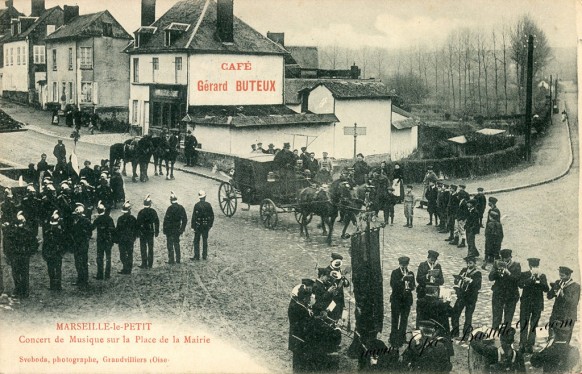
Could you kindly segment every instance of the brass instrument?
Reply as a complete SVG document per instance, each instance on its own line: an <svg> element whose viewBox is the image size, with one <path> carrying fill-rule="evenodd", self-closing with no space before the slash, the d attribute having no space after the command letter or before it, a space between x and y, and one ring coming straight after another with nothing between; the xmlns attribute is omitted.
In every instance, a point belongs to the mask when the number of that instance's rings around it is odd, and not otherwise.
<svg viewBox="0 0 582 374"><path fill-rule="evenodd" d="M404 281L404 286L405 284L404 290L407 292L411 292L412 290L412 283L409 279L412 277L408 272L408 270L406 270L406 274L403 276L402 281Z"/></svg>
<svg viewBox="0 0 582 374"><path fill-rule="evenodd" d="M465 277L467 277L467 273L465 273L461 275L454 275L454 279L455 279L454 283L454 287L465 292L467 291L471 282L467 281L465 281Z"/></svg>
<svg viewBox="0 0 582 374"><path fill-rule="evenodd" d="M503 274L505 269L507 269L507 262L506 262L502 260L496 260L495 263L495 265L499 274Z"/></svg>

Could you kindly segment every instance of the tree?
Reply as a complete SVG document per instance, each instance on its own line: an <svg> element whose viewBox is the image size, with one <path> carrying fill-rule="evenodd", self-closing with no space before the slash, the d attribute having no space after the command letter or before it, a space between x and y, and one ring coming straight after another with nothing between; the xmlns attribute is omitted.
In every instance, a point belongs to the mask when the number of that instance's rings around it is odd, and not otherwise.
<svg viewBox="0 0 582 374"><path fill-rule="evenodd" d="M423 78L413 73L401 74L397 73L388 78L388 87L395 92L395 94L402 98L403 102L408 105L420 103L428 97L429 91L424 82Z"/></svg>

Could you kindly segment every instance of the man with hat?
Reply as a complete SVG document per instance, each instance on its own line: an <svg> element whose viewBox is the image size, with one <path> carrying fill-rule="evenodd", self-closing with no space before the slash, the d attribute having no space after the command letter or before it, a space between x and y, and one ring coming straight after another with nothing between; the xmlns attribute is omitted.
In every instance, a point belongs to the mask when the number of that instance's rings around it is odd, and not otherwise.
<svg viewBox="0 0 582 374"><path fill-rule="evenodd" d="M464 308L465 312L465 318L463 330L463 337L472 330L472 317L475 309L478 296L482 283L482 273L476 269L476 257L468 256L464 258L466 265L460 272L459 275L455 275L455 288L457 295L457 299L454 306L451 320L452 324L452 337L460 337L460 317Z"/></svg>
<svg viewBox="0 0 582 374"><path fill-rule="evenodd" d="M268 149L263 151L263 153L268 154L274 155L276 152L274 148L274 144L272 143L271 142L268 146ZM286 143L284 144L288 144L290 143ZM289 146L290 148L290 145Z"/></svg>
<svg viewBox="0 0 582 374"><path fill-rule="evenodd" d="M318 277L313 287L313 292L315 296L315 302L313 306L314 312L319 315L323 313L332 320L338 321L342 316L345 305L344 292L344 287L348 287L350 283L341 272L341 259L334 259L327 268L318 268Z"/></svg>
<svg viewBox="0 0 582 374"><path fill-rule="evenodd" d="M395 189L391 186L387 188L387 193L385 198L383 207L384 223L387 224L393 225L394 221L394 208L398 201L398 197L394 193Z"/></svg>
<svg viewBox="0 0 582 374"><path fill-rule="evenodd" d="M113 206L113 192L108 183L108 173L101 173L98 186L96 187L94 196L95 202L101 201L105 208L109 212Z"/></svg>
<svg viewBox="0 0 582 374"><path fill-rule="evenodd" d="M470 199L467 203L468 212L466 221L465 226L465 230L467 239L468 251L468 256L479 257L479 252L476 246L475 241L475 236L480 233L479 214L476 209L477 201L474 199Z"/></svg>
<svg viewBox="0 0 582 374"><path fill-rule="evenodd" d="M46 261L49 278L49 290L62 290L61 282L62 276L61 270L62 268L62 257L65 252L63 245L63 231L61 224L60 217L57 210L55 210L52 215L49 222L49 229L43 234L42 251L42 258Z"/></svg>
<svg viewBox="0 0 582 374"><path fill-rule="evenodd" d="M181 260L180 237L184 232L188 221L186 212L183 206L179 204L177 196L171 190L170 199L170 205L166 211L163 222L163 233L166 237L167 241L168 259L167 263L171 265L177 263L179 264Z"/></svg>
<svg viewBox="0 0 582 374"><path fill-rule="evenodd" d="M489 280L494 282L492 288L492 327L496 329L503 323L511 325L515 311L516 305L519 298L519 282L521 274L521 267L519 263L512 261L512 249L502 249L500 252L501 260L496 260L489 275Z"/></svg>
<svg viewBox="0 0 582 374"><path fill-rule="evenodd" d="M256 144L251 144L251 153L254 154L259 152L257 152L257 148Z"/></svg>
<svg viewBox="0 0 582 374"><path fill-rule="evenodd" d="M455 245L459 244L459 238L455 236L455 222L459 206L460 201L457 194L457 186L451 183L450 188L450 193L449 200L447 204L447 216L448 220L447 225L447 232L449 232L449 238L445 239L445 240Z"/></svg>
<svg viewBox="0 0 582 374"><path fill-rule="evenodd" d="M319 172L321 175L322 181L325 183L331 183L332 181L333 166L333 162L331 158L328 157L328 152L322 152L322 158L319 163Z"/></svg>
<svg viewBox="0 0 582 374"><path fill-rule="evenodd" d="M126 275L131 274L133 263L133 256L134 244L137 237L137 220L131 213L131 205L129 201L126 201L122 208L122 215L118 218L116 228L116 237L120 254L120 260L122 264L122 270L117 273Z"/></svg>
<svg viewBox="0 0 582 374"><path fill-rule="evenodd" d="M436 211L439 218L439 223L437 229L439 233L446 233L446 227L447 215L446 214L447 206L450 194L449 188L448 184L444 184L443 182L439 181L437 183L438 192L437 197L437 207Z"/></svg>
<svg viewBox="0 0 582 374"><path fill-rule="evenodd" d="M416 286L417 300L417 327L418 325L418 321L424 320L424 310L419 306L421 305L420 300L426 296L426 287L429 285L438 287L444 284L444 278L441 266L438 262L439 253L434 250L429 250L426 261L420 263L418 267L416 279L417 287Z"/></svg>
<svg viewBox="0 0 582 374"><path fill-rule="evenodd" d="M92 223L92 230L97 230L97 237L96 241L97 251L97 255L96 259L97 265L97 272L95 279L101 280L110 278L111 268L111 250L114 242L115 232L115 225L113 220L106 208L100 200L97 205L97 213L98 215ZM104 257L105 259L105 270L104 267Z"/></svg>
<svg viewBox="0 0 582 374"><path fill-rule="evenodd" d="M426 225L433 225L433 217L434 215L435 226L438 226L437 202L439 191L436 185L436 181L430 180L428 185L425 191L425 197L427 201L427 210L429 214L429 223Z"/></svg>
<svg viewBox="0 0 582 374"><path fill-rule="evenodd" d="M574 281L571 277L573 270L565 266L559 266L559 279L555 282L550 284L550 289L547 295L548 299L556 298L555 300L550 318L550 336L555 335L555 330L561 326L565 329L564 334L564 340L568 343L570 342L574 325L577 320L577 316L578 304L580 296L580 285Z"/></svg>
<svg viewBox="0 0 582 374"><path fill-rule="evenodd" d="M404 367L413 372L418 373L428 373L432 372L443 373L449 373L452 369L451 357L454 353L450 341L444 335L443 327L432 320L426 320L419 323L420 333L415 334L402 355L402 362Z"/></svg>
<svg viewBox="0 0 582 374"><path fill-rule="evenodd" d="M502 243L504 236L503 227L500 221L499 212L492 210L489 211L485 230L485 257L484 262L482 266L483 269L486 269L488 264L492 263L499 258L499 253L501 249Z"/></svg>
<svg viewBox="0 0 582 374"><path fill-rule="evenodd" d="M476 201L476 208L479 214L479 224L482 229L483 227L483 221L482 223L484 213L487 205L487 201L485 196L484 193L484 188L480 187L478 188L477 189L477 194L473 197Z"/></svg>
<svg viewBox="0 0 582 374"><path fill-rule="evenodd" d="M206 193L201 190L198 195L199 202L195 204L193 211L191 223L192 228L195 232L194 241L194 256L191 260L200 260L200 240L202 237L202 243L203 247L202 254L202 259L207 260L208 244L208 238L209 232L213 225L214 221L214 213L211 204L206 201Z"/></svg>
<svg viewBox="0 0 582 374"><path fill-rule="evenodd" d="M91 161L87 160L85 161L84 162L84 168L79 171L79 178L81 179L85 178L89 184L94 186L96 182L95 178L94 171L91 167Z"/></svg>
<svg viewBox="0 0 582 374"><path fill-rule="evenodd" d="M312 325L313 311L311 310L310 303L314 281L310 279L304 279L301 284L295 287L291 294L291 299L288 308L289 330L289 338L288 349L293 353L292 366L294 372L308 371L312 370L313 363L316 359L311 341L312 337Z"/></svg>
<svg viewBox="0 0 582 374"><path fill-rule="evenodd" d="M370 170L368 164L364 160L364 155L361 153L357 153L357 159L353 166L354 170L354 179L357 186L365 184L367 180L367 176Z"/></svg>
<svg viewBox="0 0 582 374"><path fill-rule="evenodd" d="M426 197L426 194L430 186L430 182L436 183L438 179L438 176L434 173L432 165L428 165L426 173L423 179L423 197L427 198ZM419 209L425 207L423 206L428 204L428 200L426 204L422 199L419 205Z"/></svg>
<svg viewBox="0 0 582 374"><path fill-rule="evenodd" d="M264 149L262 145L263 145L262 142L258 142L256 145L256 151L254 152L261 154L265 154L267 153L265 149Z"/></svg>
<svg viewBox="0 0 582 374"><path fill-rule="evenodd" d="M413 223L414 207L416 202L416 198L412 191L414 186L408 184L406 193L404 196L403 200L404 214L408 222L403 227L413 228Z"/></svg>
<svg viewBox="0 0 582 374"><path fill-rule="evenodd" d="M138 212L136 224L140 241L141 263L139 267L143 269L148 268L152 268L153 264L154 250L154 237L158 237L160 222L156 210L151 207L152 203L149 193L143 201L143 209Z"/></svg>
<svg viewBox="0 0 582 374"><path fill-rule="evenodd" d="M533 347L535 343L536 333L541 314L544 308L544 293L549 291L546 275L539 271L540 258L527 258L529 270L520 274L519 287L523 289L520 301L520 347L524 353L533 353Z"/></svg>
<svg viewBox="0 0 582 374"><path fill-rule="evenodd" d="M124 182L118 167L114 167L111 175L109 183L112 193L113 209L117 208L117 203L121 204L125 201L125 197Z"/></svg>
<svg viewBox="0 0 582 374"><path fill-rule="evenodd" d="M578 348L570 345L566 340L571 333L569 326L559 326L554 329L554 335L549 341L546 347L539 352L534 353L531 357L530 361L533 367L542 368L544 373L548 373L552 372L557 373L571 373L579 362L580 356Z"/></svg>
<svg viewBox="0 0 582 374"><path fill-rule="evenodd" d="M89 271L88 268L88 259L89 241L92 236L92 229L90 221L85 215L85 210L82 204L78 203L77 206L73 212L73 221L71 229L74 259L77 272L77 281L73 284L83 288L88 286ZM64 220L62 224L66 224Z"/></svg>
<svg viewBox="0 0 582 374"><path fill-rule="evenodd" d="M512 345L515 338L516 331L513 327L506 329L500 334L500 347L498 348L488 340L482 339L475 339L470 343L470 347L484 358L491 373L504 372L526 372L523 354L520 352L515 350Z"/></svg>
<svg viewBox="0 0 582 374"><path fill-rule="evenodd" d="M311 153L307 152L307 147L301 147L301 153L299 157L302 162L303 168L303 170L308 169L310 154Z"/></svg>
<svg viewBox="0 0 582 374"><path fill-rule="evenodd" d="M407 269L411 258L405 256L398 258L399 267L391 272L390 284L392 291L390 298L391 306L391 329L389 341L392 346L399 347L404 344L406 335L408 318L413 300L412 292L415 288L415 284L414 273Z"/></svg>
<svg viewBox="0 0 582 374"><path fill-rule="evenodd" d="M63 143L62 139L58 139L57 143L54 148L53 150L53 154L57 160L57 163L63 161L61 160L66 160L66 148L64 144Z"/></svg>
<svg viewBox="0 0 582 374"><path fill-rule="evenodd" d="M291 193L293 188L290 183L294 176L294 169L295 161L293 153L290 150L290 143L284 143L283 149L276 154L273 161L278 169L281 179L281 193L286 194Z"/></svg>
<svg viewBox="0 0 582 374"><path fill-rule="evenodd" d="M26 227L26 219L22 211L18 211L15 215L14 220L3 223L3 229L6 236L4 243L4 252L8 263L10 264L15 288L13 294L16 297L29 297L29 278L30 258L33 253L37 250L38 244L36 236Z"/></svg>
<svg viewBox="0 0 582 374"><path fill-rule="evenodd" d="M497 206L498 199L492 196L488 198L488 203L490 210L489 208L488 215L488 219L487 221L488 223L490 218L489 215L492 212L496 212L500 219L501 217L501 215L499 210Z"/></svg>
<svg viewBox="0 0 582 374"><path fill-rule="evenodd" d="M456 240L448 243L452 245L457 244L457 248L463 248L466 244L466 234L465 225L468 217L469 211L467 203L470 197L468 193L465 190L466 186L461 184L458 186L459 190L457 196L459 203L458 209L456 210L455 221L455 230L454 237L460 242L456 243Z"/></svg>
<svg viewBox="0 0 582 374"><path fill-rule="evenodd" d="M36 235L38 234L38 230L39 224L41 217L41 200L37 197L37 193L33 185L29 184L26 188L26 196L22 199L20 207L23 212L28 224L30 229Z"/></svg>
<svg viewBox="0 0 582 374"><path fill-rule="evenodd" d="M186 160L186 166L193 166L197 164L196 155L196 148L198 144L196 137L193 135L191 130L188 130L184 142L184 153Z"/></svg>

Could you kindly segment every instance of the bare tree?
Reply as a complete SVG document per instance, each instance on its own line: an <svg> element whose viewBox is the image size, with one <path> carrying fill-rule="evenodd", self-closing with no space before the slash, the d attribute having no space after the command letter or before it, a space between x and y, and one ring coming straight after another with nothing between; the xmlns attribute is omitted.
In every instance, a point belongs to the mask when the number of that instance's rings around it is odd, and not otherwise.
<svg viewBox="0 0 582 374"><path fill-rule="evenodd" d="M376 78L380 78L381 76L385 75L384 66L386 54L386 50L385 50L381 48L376 48L371 52L372 58L372 64L375 69L376 74Z"/></svg>
<svg viewBox="0 0 582 374"><path fill-rule="evenodd" d="M507 116L508 112L508 98L507 81L508 77L507 68L507 43L506 39L507 35L507 29L505 25L504 25L502 29L502 36L503 56L503 60L504 82L504 89L505 109L505 113Z"/></svg>
<svg viewBox="0 0 582 374"><path fill-rule="evenodd" d="M498 115L499 111L499 102L498 79L498 62L496 46L496 42L497 36L496 38L495 28L493 28L491 38L493 47L492 54L493 52L494 72L494 82L495 96L495 100L494 111L495 115Z"/></svg>

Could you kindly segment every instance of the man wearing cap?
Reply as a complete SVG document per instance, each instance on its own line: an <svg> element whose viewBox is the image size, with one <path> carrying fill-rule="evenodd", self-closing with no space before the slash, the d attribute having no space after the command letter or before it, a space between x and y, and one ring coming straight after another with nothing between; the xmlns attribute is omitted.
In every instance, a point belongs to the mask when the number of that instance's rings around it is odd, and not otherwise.
<svg viewBox="0 0 582 374"><path fill-rule="evenodd" d="M456 210L455 221L455 229L454 236L456 240L453 240L453 242L449 242L450 245L458 244L457 247L461 248L465 247L466 243L466 232L465 227L466 221L468 217L469 211L467 203L469 199L469 194L465 190L466 186L461 184L458 191L457 196L459 203L458 209ZM455 241L459 241L457 244Z"/></svg>
<svg viewBox="0 0 582 374"><path fill-rule="evenodd" d="M303 168L303 170L308 169L310 154L311 153L307 152L307 147L301 147L301 153L299 157L302 162Z"/></svg>
<svg viewBox="0 0 582 374"><path fill-rule="evenodd" d="M455 222L459 206L460 201L457 194L457 186L451 183L450 188L450 194L449 199L447 205L447 216L448 220L447 225L447 232L449 232L449 238L445 239L445 241L451 242L456 246L459 242L459 238L455 236Z"/></svg>
<svg viewBox="0 0 582 374"><path fill-rule="evenodd" d="M76 208L76 204L72 198L72 190L68 182L66 180L60 184L60 192L56 200L59 212L63 221L63 228L65 232L63 239L65 243L66 248L70 248L73 245L72 241L75 234L72 229L72 224L74 220L74 215L73 213Z"/></svg>
<svg viewBox="0 0 582 374"><path fill-rule="evenodd" d="M392 346L399 347L404 344L406 335L408 318L413 300L412 292L415 288L414 272L408 270L410 258L403 256L398 259L399 267L391 272L390 284L392 291L390 298L391 306L391 329L389 341Z"/></svg>
<svg viewBox="0 0 582 374"><path fill-rule="evenodd" d="M294 170L295 160L293 154L290 150L290 143L284 143L283 149L276 154L274 158L274 163L278 169L281 179L281 193L286 194L293 192L293 187L290 183L294 176Z"/></svg>
<svg viewBox="0 0 582 374"><path fill-rule="evenodd" d="M133 263L133 256L134 244L137 237L137 220L131 213L131 205L129 201L126 201L122 208L122 215L118 218L116 228L116 237L120 254L120 260L122 264L122 270L117 273L126 275L131 274Z"/></svg>
<svg viewBox="0 0 582 374"><path fill-rule="evenodd" d="M447 221L447 206L450 195L449 185L443 183L439 181L437 184L439 191L437 197L437 214L439 217L438 233L447 233L446 227Z"/></svg>
<svg viewBox="0 0 582 374"><path fill-rule="evenodd" d="M305 279L303 283L295 287L291 295L291 299L288 308L289 330L289 338L288 349L293 353L292 364L293 372L309 371L313 370L314 362L317 358L314 353L311 340L312 338L312 324L313 312L310 307L310 303L312 292L313 280Z"/></svg>
<svg viewBox="0 0 582 374"><path fill-rule="evenodd" d="M495 262L489 275L489 280L494 282L492 288L492 328L498 328L503 323L511 325L515 311L516 305L519 298L519 282L521 274L521 267L519 263L512 261L512 250L508 249L503 249L500 251L501 259Z"/></svg>
<svg viewBox="0 0 582 374"><path fill-rule="evenodd" d="M97 213L98 215L92 223L92 230L97 230L97 237L96 241L97 251L97 256L96 260L97 264L97 272L95 279L101 280L110 278L111 268L111 251L114 241L114 236L116 235L114 222L106 208L100 200L97 205ZM104 267L104 257L105 259L105 270Z"/></svg>
<svg viewBox="0 0 582 374"><path fill-rule="evenodd" d="M186 212L183 206L178 203L178 199L172 190L170 197L170 205L166 211L163 222L163 234L166 235L168 255L168 264L180 263L181 259L180 244L180 237L184 232L188 221Z"/></svg>
<svg viewBox="0 0 582 374"><path fill-rule="evenodd" d="M437 200L439 191L435 183L437 182L430 180L428 186L425 191L425 197L427 200L427 210L429 214L429 223L426 225L433 225L433 217L434 215L435 226L439 225L438 224L437 205Z"/></svg>
<svg viewBox="0 0 582 374"><path fill-rule="evenodd" d="M484 188L480 187L477 190L477 194L473 197L476 201L476 208L479 214L479 224L482 229L484 227L483 222L482 223L484 213L487 205L487 200L484 194Z"/></svg>
<svg viewBox="0 0 582 374"><path fill-rule="evenodd" d="M251 144L251 153L253 154L257 153L257 149L256 144Z"/></svg>
<svg viewBox="0 0 582 374"><path fill-rule="evenodd" d="M86 216L91 218L94 204L94 189L84 177L74 188L73 201L76 203L81 203L85 206L86 210Z"/></svg>
<svg viewBox="0 0 582 374"><path fill-rule="evenodd" d="M555 333L548 343L546 347L539 352L534 353L531 357L530 361L533 367L542 368L544 373L548 373L552 372L557 373L569 373L574 372L573 369L579 364L580 354L578 348L570 345L566 340L571 332L569 327L559 327L554 329Z"/></svg>
<svg viewBox="0 0 582 374"><path fill-rule="evenodd" d="M7 223L13 224L16 223L16 215L18 211L18 207L17 206L11 189L7 187L4 191L4 196L5 196L4 200L0 206L1 217L0 217L2 224Z"/></svg>
<svg viewBox="0 0 582 374"><path fill-rule="evenodd" d="M460 337L460 317L464 308L465 312L465 318L463 330L463 337L472 330L472 317L475 309L478 296L482 283L482 273L476 269L476 258L469 256L464 258L467 265L460 271L459 275L455 275L455 288L457 295L457 299L454 306L451 320L452 324L452 337Z"/></svg>
<svg viewBox="0 0 582 374"><path fill-rule="evenodd" d="M496 212L498 215L500 219L501 217L501 215L499 210L497 206L498 199L492 196L488 198L488 203L490 210L489 208L488 215L488 221L486 222L489 222L489 213L494 212Z"/></svg>
<svg viewBox="0 0 582 374"><path fill-rule="evenodd" d="M105 207L107 211L110 211L113 206L113 192L108 183L108 173L100 173L99 185L95 189L94 199L95 205L99 201L101 201Z"/></svg>
<svg viewBox="0 0 582 374"><path fill-rule="evenodd" d="M438 287L444 284L444 279L441 266L437 261L439 254L437 251L429 250L426 261L420 263L418 267L416 279L417 287L416 286L417 300L417 325L418 327L418 322L424 320L424 310L420 307L421 305L420 300L426 296L426 287L430 285Z"/></svg>
<svg viewBox="0 0 582 374"><path fill-rule="evenodd" d="M519 287L523 289L520 301L520 347L524 353L533 353L533 347L535 343L536 333L541 314L544 308L544 293L548 292L549 288L546 275L540 272L539 268L540 258L528 258L529 271L521 273Z"/></svg>
<svg viewBox="0 0 582 374"><path fill-rule="evenodd" d="M467 217L465 225L465 230L467 239L468 251L468 256L479 257L479 252L476 246L475 241L475 236L480 233L479 214L476 209L477 201L471 198L467 203L468 211Z"/></svg>
<svg viewBox="0 0 582 374"><path fill-rule="evenodd" d="M384 200L383 210L384 218L384 223L388 224L393 225L394 221L394 208L397 203L399 198L394 194L395 189L391 186L387 189L388 191Z"/></svg>
<svg viewBox="0 0 582 374"><path fill-rule="evenodd" d="M153 264L154 250L154 237L158 237L160 224L156 210L151 207L152 203L149 193L145 198L143 204L144 208L138 212L136 224L140 241L141 263L139 267L143 269L148 268L152 268Z"/></svg>
<svg viewBox="0 0 582 374"><path fill-rule="evenodd" d="M41 202L37 195L36 191L33 185L31 184L26 187L26 196L22 199L20 207L23 212L29 226L32 232L36 235L38 234L38 229L41 216Z"/></svg>
<svg viewBox="0 0 582 374"><path fill-rule="evenodd" d="M263 151L263 153L268 154L274 155L276 152L274 148L274 144L270 143L268 146L268 149Z"/></svg>
<svg viewBox="0 0 582 374"><path fill-rule="evenodd" d="M423 179L423 196L426 197L426 193L429 188L430 184L430 182L436 183L438 179L438 176L434 173L432 165L428 165L426 173ZM419 203L419 208L423 208L424 204L425 205L424 201L421 200L420 205Z"/></svg>
<svg viewBox="0 0 582 374"><path fill-rule="evenodd" d="M512 327L502 331L500 335L500 347L498 348L490 342L484 339L475 339L470 343L470 347L484 358L488 367L490 373L504 372L526 372L523 354L520 352L515 350L512 345L515 338L516 330Z"/></svg>
<svg viewBox="0 0 582 374"><path fill-rule="evenodd" d="M38 174L36 170L35 171L35 167L34 163L29 163L28 165L28 169L23 172L21 176L23 181L28 184L32 184L37 185L38 183Z"/></svg>
<svg viewBox="0 0 582 374"><path fill-rule="evenodd" d="M449 373L452 369L452 365L450 357L454 354L451 347L450 340L445 337L442 327L433 321L423 321L419 323L420 334L415 334L402 355L402 362L404 367L413 372L418 373L428 373L432 372L443 373Z"/></svg>
<svg viewBox="0 0 582 374"><path fill-rule="evenodd" d="M66 160L66 148L61 139L58 139L58 141L53 150L53 154L55 157L57 161L57 163L63 161L61 160Z"/></svg>
<svg viewBox="0 0 582 374"><path fill-rule="evenodd" d="M567 343L570 342L574 325L577 320L577 316L578 304L580 296L580 285L574 281L571 277L573 270L565 266L559 267L559 279L555 282L550 284L551 287L547 295L548 299L555 299L550 318L550 336L556 335L554 330L561 327L565 329L564 334L564 338Z"/></svg>
<svg viewBox="0 0 582 374"><path fill-rule="evenodd" d="M73 284L82 287L87 287L89 274L88 265L88 259L89 241L92 236L92 228L89 219L85 215L83 204L78 204L73 213L73 222L71 228L74 260L77 273L77 281ZM63 220L63 225L66 223Z"/></svg>
<svg viewBox="0 0 582 374"><path fill-rule="evenodd" d="M413 227L413 223L414 207L416 202L416 198L412 191L414 186L408 184L406 193L404 196L403 200L404 214L408 222L403 227L411 228Z"/></svg>
<svg viewBox="0 0 582 374"><path fill-rule="evenodd" d="M265 154L266 152L266 151L263 147L261 142L259 142L256 144L255 151L253 152L260 154Z"/></svg>
<svg viewBox="0 0 582 374"><path fill-rule="evenodd" d="M207 260L208 242L208 238L209 232L213 225L214 219L214 214L210 203L206 202L206 193L203 191L199 191L198 198L199 198L199 202L195 204L192 215L191 226L195 232L194 241L194 256L191 260L200 260L200 239L202 238L203 249L202 252L202 259Z"/></svg>
<svg viewBox="0 0 582 374"><path fill-rule="evenodd" d="M197 162L196 148L198 144L196 137L193 135L191 130L188 130L184 142L184 153L186 160L186 166L195 166Z"/></svg>
<svg viewBox="0 0 582 374"><path fill-rule="evenodd" d="M63 232L58 211L55 210L50 218L49 229L43 234L42 251L42 258L46 261L49 278L49 290L61 290L62 288L61 282L62 276L62 257L65 252L62 239Z"/></svg>
<svg viewBox="0 0 582 374"><path fill-rule="evenodd" d="M367 174L370 172L368 164L364 160L364 156L361 152L357 154L357 159L353 166L354 170L354 178L356 185L362 185L366 183L367 179Z"/></svg>
<svg viewBox="0 0 582 374"><path fill-rule="evenodd" d="M85 178L90 185L94 186L96 183L96 179L94 174L94 170L91 167L91 163L89 160L85 160L87 161L84 161L84 167L79 172L79 178L81 179Z"/></svg>
<svg viewBox="0 0 582 374"><path fill-rule="evenodd" d="M501 249L502 243L504 236L503 227L500 221L499 213L493 210L489 210L485 231L485 260L482 267L484 269L486 269L488 264L492 263L499 258L499 253Z"/></svg>
<svg viewBox="0 0 582 374"><path fill-rule="evenodd" d="M56 194L56 190L52 184L47 182L46 186L43 191L43 195L41 199L40 214L40 222L42 226L42 230L43 234L49 228L49 224L50 218L55 210L59 210L59 207Z"/></svg>
<svg viewBox="0 0 582 374"><path fill-rule="evenodd" d="M117 203L123 204L125 197L124 182L118 167L114 167L109 182L112 193L113 209L117 208Z"/></svg>
<svg viewBox="0 0 582 374"><path fill-rule="evenodd" d="M328 152L323 152L322 154L322 158L319 163L319 172L321 175L322 182L325 183L329 184L333 181L332 177L333 169L333 161L328 156Z"/></svg>
<svg viewBox="0 0 582 374"><path fill-rule="evenodd" d="M15 288L13 295L17 297L29 297L29 278L30 258L38 246L37 238L26 226L26 219L21 211L16 213L14 221L3 223L4 232L6 236L4 247L4 252L8 263L10 264Z"/></svg>

